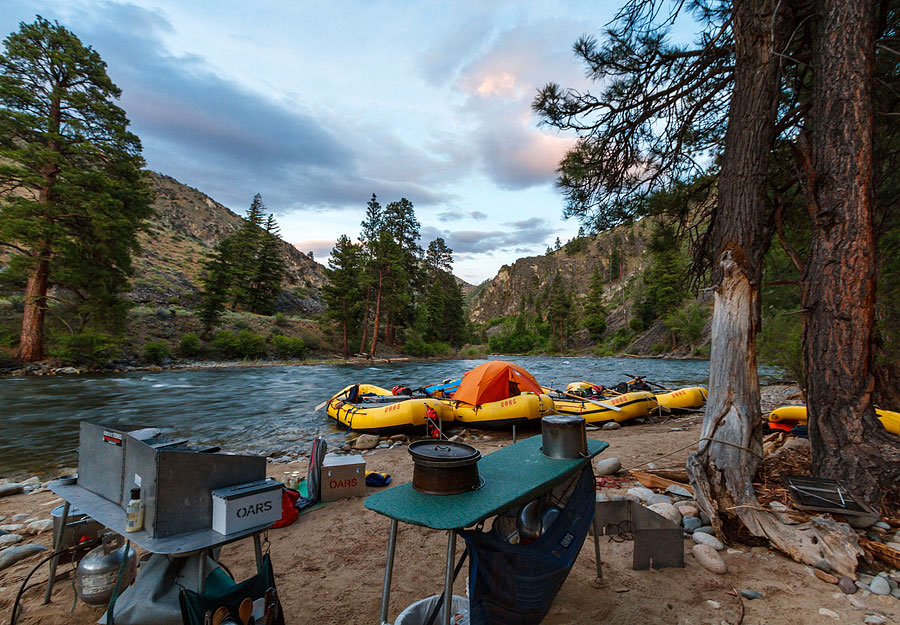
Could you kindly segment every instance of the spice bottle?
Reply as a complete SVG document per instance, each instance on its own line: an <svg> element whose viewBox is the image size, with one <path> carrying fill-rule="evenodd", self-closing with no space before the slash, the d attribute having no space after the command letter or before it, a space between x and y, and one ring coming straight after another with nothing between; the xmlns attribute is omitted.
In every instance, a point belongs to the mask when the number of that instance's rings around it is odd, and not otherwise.
<svg viewBox="0 0 900 625"><path fill-rule="evenodd" d="M292 476L292 490L299 490L300 480L300 476L299 471L293 471Z"/></svg>
<svg viewBox="0 0 900 625"><path fill-rule="evenodd" d="M144 520L144 506L141 497L140 488L131 488L130 499L126 507L126 524L125 531L130 533L139 531L143 528Z"/></svg>

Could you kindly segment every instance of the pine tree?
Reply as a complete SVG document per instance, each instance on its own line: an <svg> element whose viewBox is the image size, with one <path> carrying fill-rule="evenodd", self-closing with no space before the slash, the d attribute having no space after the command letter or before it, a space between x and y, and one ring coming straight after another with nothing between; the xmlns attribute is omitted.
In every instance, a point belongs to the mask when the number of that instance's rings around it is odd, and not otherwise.
<svg viewBox="0 0 900 625"><path fill-rule="evenodd" d="M198 316L203 324L203 333L206 337L216 325L223 311L223 306L229 299L233 277L230 246L232 242L231 238L226 238L216 245L208 260L204 264L204 270L200 280L203 288Z"/></svg>
<svg viewBox="0 0 900 625"><path fill-rule="evenodd" d="M7 270L11 279L25 280L25 303L18 357L25 362L43 358L44 320L50 287L60 287L76 294L77 309L82 318L115 325L122 322L126 307L119 294L127 289L132 256L138 249L137 234L151 214L151 191L143 173L140 140L129 131L125 112L113 102L122 94L106 73L106 66L97 52L56 21L52 23L38 16L33 24L20 23L19 30L6 38L0 62L0 245L12 253Z"/></svg>
<svg viewBox="0 0 900 625"><path fill-rule="evenodd" d="M326 271L328 280L323 290L323 295L328 307L328 316L341 324L343 339L343 352L345 357L349 357L350 328L355 327L359 320L362 306L359 276L363 270L362 264L363 258L361 246L353 244L349 237L342 235L337 241L331 253Z"/></svg>
<svg viewBox="0 0 900 625"><path fill-rule="evenodd" d="M257 274L258 266L258 253L263 241L264 207L261 196L258 192L253 199L246 215L234 235L234 239L231 246L231 260L233 267L231 290L231 298L232 308L236 309L239 305L251 306L252 293L255 288L254 280Z"/></svg>
<svg viewBox="0 0 900 625"><path fill-rule="evenodd" d="M598 341L606 330L606 309L603 304L604 286L604 282L599 267L595 267L593 272L589 289L584 306L585 319L584 320L584 327L589 330L591 339Z"/></svg>
<svg viewBox="0 0 900 625"><path fill-rule="evenodd" d="M359 351L360 355L365 352L368 334L368 329L370 314L370 308L374 294L374 285L375 279L372 259L373 255L372 251L382 226L383 210L374 193L367 203L365 219L361 223L362 228L359 239L362 246L361 253L361 263L360 280L362 289L365 294L364 312L362 318L362 331Z"/></svg>
<svg viewBox="0 0 900 625"><path fill-rule="evenodd" d="M276 312L278 298L282 290L281 286L286 270L286 265L283 255L283 245L280 235L280 229L273 215L269 213L255 256L255 273L251 281L251 288L249 294L249 309L254 313L266 315L272 315Z"/></svg>

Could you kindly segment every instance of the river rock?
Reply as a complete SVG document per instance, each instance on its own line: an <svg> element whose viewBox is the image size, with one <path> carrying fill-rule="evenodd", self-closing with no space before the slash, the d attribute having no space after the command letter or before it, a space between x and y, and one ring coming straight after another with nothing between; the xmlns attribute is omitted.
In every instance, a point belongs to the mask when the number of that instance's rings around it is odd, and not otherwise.
<svg viewBox="0 0 900 625"><path fill-rule="evenodd" d="M24 521L30 517L30 514L14 514L10 520L14 523L20 523Z"/></svg>
<svg viewBox="0 0 900 625"><path fill-rule="evenodd" d="M0 525L0 529L10 533L14 533L20 531L24 529L25 525L20 523L10 524Z"/></svg>
<svg viewBox="0 0 900 625"><path fill-rule="evenodd" d="M408 441L408 436L405 434L399 434L391 435L390 440L394 442L404 442Z"/></svg>
<svg viewBox="0 0 900 625"><path fill-rule="evenodd" d="M881 529L885 531L889 531L891 528L890 524L887 523L883 521L878 521L874 523L872 527L875 528Z"/></svg>
<svg viewBox="0 0 900 625"><path fill-rule="evenodd" d="M839 589L846 594L851 595L856 593L858 589L855 583L850 577L846 576L842 576L838 582Z"/></svg>
<svg viewBox="0 0 900 625"><path fill-rule="evenodd" d="M603 431L604 430L615 430L620 428L621 426L620 424L614 421L611 421L606 423L602 426Z"/></svg>
<svg viewBox="0 0 900 625"><path fill-rule="evenodd" d="M615 457L608 457L610 458L601 459L596 462L595 465L596 474L601 476L608 475L612 475L618 472L621 468L621 463L619 459Z"/></svg>
<svg viewBox="0 0 900 625"><path fill-rule="evenodd" d="M665 495L657 494L653 494L647 501L648 504L653 505L661 503L673 504L673 500L669 497Z"/></svg>
<svg viewBox="0 0 900 625"><path fill-rule="evenodd" d="M675 506L670 503L663 502L649 505L648 509L653 511L667 519L677 526L681 526L681 516L675 507Z"/></svg>
<svg viewBox="0 0 900 625"><path fill-rule="evenodd" d="M689 498L694 496L693 495L690 490L679 484L670 484L665 490L665 492L676 496Z"/></svg>
<svg viewBox="0 0 900 625"><path fill-rule="evenodd" d="M26 533L30 535L36 535L51 530L53 526L53 519L44 519L35 521L28 524L25 529Z"/></svg>
<svg viewBox="0 0 900 625"><path fill-rule="evenodd" d="M702 544L695 544L692 549L693 554L698 563L706 569L717 574L725 574L727 571L727 565L715 549L708 545Z"/></svg>
<svg viewBox="0 0 900 625"><path fill-rule="evenodd" d="M867 615L864 619L864 623L867 625L880 625L886 622L886 617L879 615L873 614L871 615Z"/></svg>
<svg viewBox="0 0 900 625"><path fill-rule="evenodd" d="M763 597L762 593L754 590L747 589L743 589L739 592L745 599L751 600L762 599Z"/></svg>
<svg viewBox="0 0 900 625"><path fill-rule="evenodd" d="M867 610L868 606L864 600L858 595L847 595L848 601L855 609L860 610Z"/></svg>
<svg viewBox="0 0 900 625"><path fill-rule="evenodd" d="M637 498L642 501L648 501L650 497L655 494L651 489L644 487L634 487L627 490L626 493L627 495L631 495Z"/></svg>
<svg viewBox="0 0 900 625"><path fill-rule="evenodd" d="M0 485L0 497L10 496L13 495L20 494L24 492L24 486L19 483L9 483Z"/></svg>
<svg viewBox="0 0 900 625"><path fill-rule="evenodd" d="M378 445L379 439L377 435L369 434L362 434L353 442L353 448L359 450L365 450L374 449Z"/></svg>
<svg viewBox="0 0 900 625"><path fill-rule="evenodd" d="M28 544L24 545L17 545L4 550L0 555L0 571L14 564L19 561L39 552L48 551L46 546L35 544Z"/></svg>
<svg viewBox="0 0 900 625"><path fill-rule="evenodd" d="M880 595L889 595L891 591L890 586L886 577L876 576L869 585L869 589L873 594Z"/></svg>
<svg viewBox="0 0 900 625"><path fill-rule="evenodd" d="M682 526L685 531L691 533L695 530L700 527L701 522L699 518L695 517L687 516L682 516Z"/></svg>
<svg viewBox="0 0 900 625"><path fill-rule="evenodd" d="M835 619L840 619L839 615L833 611L823 607L818 609L818 613L823 616L829 617Z"/></svg>
<svg viewBox="0 0 900 625"><path fill-rule="evenodd" d="M17 534L6 534L0 537L0 548L7 547L18 543L23 540L22 536Z"/></svg>
<svg viewBox="0 0 900 625"><path fill-rule="evenodd" d="M712 600L707 600L706 603L710 608L715 609L719 609L721 608L721 604L719 602Z"/></svg>
<svg viewBox="0 0 900 625"><path fill-rule="evenodd" d="M695 517L699 519L699 511L696 507L688 505L681 505L677 507L680 514L684 517Z"/></svg>
<svg viewBox="0 0 900 625"><path fill-rule="evenodd" d="M695 531L692 537L695 543L708 545L717 551L721 551L725 548L723 543L717 538L708 534L696 531Z"/></svg>
<svg viewBox="0 0 900 625"><path fill-rule="evenodd" d="M714 528L708 525L702 525L696 529L695 532L703 533L714 536L715 532ZM702 518L701 521L702 523Z"/></svg>
<svg viewBox="0 0 900 625"><path fill-rule="evenodd" d="M827 583L832 584L838 584L839 580L836 576L829 574L820 569L816 568L813 571L816 577L821 580Z"/></svg>
<svg viewBox="0 0 900 625"><path fill-rule="evenodd" d="M40 478L36 476L32 476L21 482L24 486L31 485L33 486L42 484Z"/></svg>

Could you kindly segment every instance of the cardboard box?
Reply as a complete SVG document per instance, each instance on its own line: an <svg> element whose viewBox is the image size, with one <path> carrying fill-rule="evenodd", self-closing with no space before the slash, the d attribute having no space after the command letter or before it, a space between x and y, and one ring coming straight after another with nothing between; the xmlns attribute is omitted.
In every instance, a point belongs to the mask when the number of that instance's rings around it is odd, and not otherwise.
<svg viewBox="0 0 900 625"><path fill-rule="evenodd" d="M212 529L220 534L227 535L244 530L270 524L280 519L282 515L282 484L271 478L263 480L212 490Z"/></svg>
<svg viewBox="0 0 900 625"><path fill-rule="evenodd" d="M366 492L365 482L366 462L360 455L339 456L332 454L326 454L322 467L321 490L321 501L326 502L344 498L365 496Z"/></svg>

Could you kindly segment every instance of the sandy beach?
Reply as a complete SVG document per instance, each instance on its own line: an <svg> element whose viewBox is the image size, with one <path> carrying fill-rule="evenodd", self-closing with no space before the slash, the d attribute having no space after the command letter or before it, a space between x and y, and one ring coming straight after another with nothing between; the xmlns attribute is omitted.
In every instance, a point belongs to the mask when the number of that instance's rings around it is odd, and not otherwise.
<svg viewBox="0 0 900 625"><path fill-rule="evenodd" d="M888 622L900 621L900 600L861 592L845 596L838 587L815 578L811 569L767 548L733 544L721 553L730 570L719 576L701 567L690 554L691 540L685 540L685 569L631 570L632 543L601 540L604 583L597 585L593 544L589 537L544 622L548 625L614 623L699 625L742 622L748 625L771 623L818 625L822 623L863 623L866 616L882 616ZM379 616L389 520L364 508L362 497L329 503L303 515L290 527L269 531L268 536L278 587L288 623L376 624ZM390 619L415 600L440 592L443 583L446 533L400 524L390 608ZM655 424L628 425L614 431L591 430L588 437L608 441L611 447L599 457L618 457L625 470L657 459L675 449L690 446L699 437L700 413ZM19 623L88 625L97 621L103 610L78 602L73 610L73 584L67 579L56 584L52 605L42 606L43 586L28 591ZM411 481L413 464L405 446L366 453L367 468L391 473L394 485ZM0 498L0 517L23 513L44 519L59 502L51 492ZM32 557L0 572L0 618L5 624L22 579L39 559ZM253 543L245 541L224 547L220 560L240 579L254 572ZM474 431L471 443L486 455L512 442L508 433ZM690 447L659 460L659 468L683 466ZM306 471L305 463L285 465L270 464L269 474L279 479L285 470ZM737 599L732 590L755 590L764 596L757 600ZM465 594L465 569L455 584L455 594ZM50 546L50 532L30 540ZM635 483L626 481L620 487L605 492L620 493ZM43 566L34 579L46 579L47 568ZM463 551L462 541L458 541L458 556Z"/></svg>

